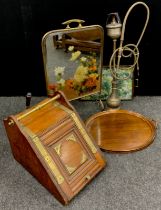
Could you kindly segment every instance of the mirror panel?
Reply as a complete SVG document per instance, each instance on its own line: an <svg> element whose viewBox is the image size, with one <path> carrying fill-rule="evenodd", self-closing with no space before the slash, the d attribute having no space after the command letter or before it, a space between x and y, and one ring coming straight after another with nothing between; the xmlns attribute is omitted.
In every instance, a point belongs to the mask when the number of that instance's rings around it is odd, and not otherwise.
<svg viewBox="0 0 161 210"><path fill-rule="evenodd" d="M42 39L42 49L44 66L46 81L47 94L49 97L52 96L55 90L60 90L64 93L68 100L72 100L96 93L100 92L101 86L102 65L103 59L104 32L102 27L98 25L92 25L90 26L80 26L76 28L69 28L63 29L50 31L45 34Z"/></svg>

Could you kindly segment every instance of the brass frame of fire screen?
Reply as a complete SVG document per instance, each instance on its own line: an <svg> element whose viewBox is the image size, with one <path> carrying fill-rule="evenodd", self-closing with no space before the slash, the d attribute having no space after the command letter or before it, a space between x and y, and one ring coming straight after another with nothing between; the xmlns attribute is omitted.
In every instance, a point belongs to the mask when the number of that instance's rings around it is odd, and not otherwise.
<svg viewBox="0 0 161 210"><path fill-rule="evenodd" d="M80 98L97 93L101 91L102 70L103 62L104 31L100 25L96 25L82 26L83 20L76 19L72 19L63 23L67 27L64 29L52 30L44 34L41 44L42 48L43 60L45 74L47 94L51 98L54 92L60 90L64 93L68 100L72 100ZM78 24L78 27L69 27L73 24Z"/></svg>

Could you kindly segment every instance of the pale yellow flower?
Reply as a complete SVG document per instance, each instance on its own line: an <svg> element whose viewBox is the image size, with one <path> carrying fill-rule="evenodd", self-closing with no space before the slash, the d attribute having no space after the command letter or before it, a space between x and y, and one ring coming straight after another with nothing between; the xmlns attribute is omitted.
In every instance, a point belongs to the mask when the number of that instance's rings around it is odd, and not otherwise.
<svg viewBox="0 0 161 210"><path fill-rule="evenodd" d="M65 67L62 67L58 66L60 67L55 67L54 72L55 70L55 74L56 76L59 75L63 75L64 73L64 71Z"/></svg>
<svg viewBox="0 0 161 210"><path fill-rule="evenodd" d="M78 66L75 73L74 78L76 82L80 83L86 79L87 78L88 68L83 66L84 65L79 65L81 66Z"/></svg>
<svg viewBox="0 0 161 210"><path fill-rule="evenodd" d="M74 50L74 46L69 46L68 49L68 51L73 51Z"/></svg>
<svg viewBox="0 0 161 210"><path fill-rule="evenodd" d="M81 52L79 51L74 52L72 54L72 58L71 56L70 61L75 61L81 54Z"/></svg>
<svg viewBox="0 0 161 210"><path fill-rule="evenodd" d="M96 63L96 59L94 58L92 58L92 63L95 64Z"/></svg>
<svg viewBox="0 0 161 210"><path fill-rule="evenodd" d="M57 80L57 83L62 85L63 87L65 83L65 80L61 78L58 82Z"/></svg>
<svg viewBox="0 0 161 210"><path fill-rule="evenodd" d="M88 76L91 78L95 79L99 76L98 75L97 73L93 73Z"/></svg>
<svg viewBox="0 0 161 210"><path fill-rule="evenodd" d="M86 62L87 60L87 58L85 57L81 57L80 60L82 62Z"/></svg>

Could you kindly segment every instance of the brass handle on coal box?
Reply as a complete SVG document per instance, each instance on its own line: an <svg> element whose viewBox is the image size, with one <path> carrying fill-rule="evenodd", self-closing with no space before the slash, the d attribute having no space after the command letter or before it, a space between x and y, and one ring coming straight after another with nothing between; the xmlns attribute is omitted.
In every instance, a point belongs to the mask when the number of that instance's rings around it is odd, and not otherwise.
<svg viewBox="0 0 161 210"><path fill-rule="evenodd" d="M45 102L42 104L36 106L36 107L29 111L18 117L17 120L21 120L23 118L27 116L33 112L40 109L49 103L55 100L60 98L60 94L57 95L46 102Z"/></svg>
<svg viewBox="0 0 161 210"><path fill-rule="evenodd" d="M14 122L11 118L8 123L9 127L10 126L14 125Z"/></svg>

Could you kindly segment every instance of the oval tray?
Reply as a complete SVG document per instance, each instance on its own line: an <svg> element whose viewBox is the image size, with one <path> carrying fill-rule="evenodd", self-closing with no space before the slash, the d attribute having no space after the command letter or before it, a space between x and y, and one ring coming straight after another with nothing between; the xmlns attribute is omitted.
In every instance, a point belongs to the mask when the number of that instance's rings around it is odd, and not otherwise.
<svg viewBox="0 0 161 210"><path fill-rule="evenodd" d="M156 121L149 119L138 113L126 110L109 110L97 113L88 118L85 124L89 133L90 133L101 149L113 152L127 152L134 151L142 149L146 147L153 142L154 138L156 134Z"/></svg>

